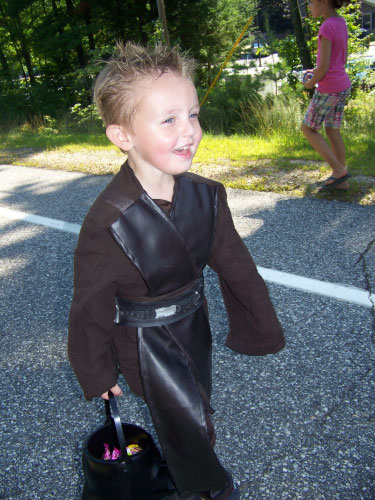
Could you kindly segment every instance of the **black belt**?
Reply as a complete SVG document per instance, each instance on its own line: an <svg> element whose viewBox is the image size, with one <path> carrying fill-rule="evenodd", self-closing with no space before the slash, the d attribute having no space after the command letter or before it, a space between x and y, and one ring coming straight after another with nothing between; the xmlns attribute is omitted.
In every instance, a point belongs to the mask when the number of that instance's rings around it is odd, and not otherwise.
<svg viewBox="0 0 375 500"><path fill-rule="evenodd" d="M203 293L204 289L204 284L203 275L201 275L190 289L177 296L161 301L149 303L129 300L116 296L116 303L115 324L125 326L141 327L156 326L173 323L195 312L202 304L204 297Z"/></svg>

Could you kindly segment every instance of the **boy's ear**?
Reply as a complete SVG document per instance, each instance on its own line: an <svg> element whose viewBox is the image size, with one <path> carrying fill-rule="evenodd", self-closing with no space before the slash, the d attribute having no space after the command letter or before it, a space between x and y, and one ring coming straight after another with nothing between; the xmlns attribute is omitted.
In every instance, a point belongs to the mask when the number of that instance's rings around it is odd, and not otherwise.
<svg viewBox="0 0 375 500"><path fill-rule="evenodd" d="M126 130L124 126L111 124L107 126L106 130L106 134L109 140L120 149L124 151L129 151L133 144L131 138L131 134Z"/></svg>

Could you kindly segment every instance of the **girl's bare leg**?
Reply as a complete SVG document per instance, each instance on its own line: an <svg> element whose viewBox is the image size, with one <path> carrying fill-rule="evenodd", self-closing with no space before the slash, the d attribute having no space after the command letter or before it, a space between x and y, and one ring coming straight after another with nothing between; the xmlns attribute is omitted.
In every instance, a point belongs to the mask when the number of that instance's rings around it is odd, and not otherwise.
<svg viewBox="0 0 375 500"><path fill-rule="evenodd" d="M303 123L301 126L301 130L311 145L330 166L332 169L332 177L339 178L347 174L347 170L345 166L345 148L339 129L327 129L327 135L332 146L332 149L319 132L309 127ZM337 186L337 188L346 189L350 186L347 181L345 181ZM335 181L327 181L327 185Z"/></svg>
<svg viewBox="0 0 375 500"><path fill-rule="evenodd" d="M331 147L336 157L342 165L345 165L346 156L346 152L344 143L339 129L327 127L325 129L326 133L331 145Z"/></svg>

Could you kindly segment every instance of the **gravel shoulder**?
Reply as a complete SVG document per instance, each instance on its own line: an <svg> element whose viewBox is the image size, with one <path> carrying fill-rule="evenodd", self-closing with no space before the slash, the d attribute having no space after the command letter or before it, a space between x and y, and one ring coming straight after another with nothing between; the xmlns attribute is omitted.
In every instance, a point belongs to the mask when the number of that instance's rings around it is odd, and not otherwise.
<svg viewBox="0 0 375 500"><path fill-rule="evenodd" d="M356 203L362 205L375 205L375 176L353 175L350 181L350 189L346 192L335 190L323 194L318 191L322 181L329 176L328 169L324 169L324 163L302 159L283 159L281 168L279 160L277 164L272 159L264 158L260 160L247 161L240 165L235 164L226 158L217 163L204 164L196 163L192 166L192 171L209 178L221 181L227 187L262 192L271 192L302 197L310 197ZM29 148L20 148L16 149L0 149L0 163L34 167L72 171L101 175L113 174L117 172L124 160L124 155L119 151L109 148L73 150L41 150Z"/></svg>

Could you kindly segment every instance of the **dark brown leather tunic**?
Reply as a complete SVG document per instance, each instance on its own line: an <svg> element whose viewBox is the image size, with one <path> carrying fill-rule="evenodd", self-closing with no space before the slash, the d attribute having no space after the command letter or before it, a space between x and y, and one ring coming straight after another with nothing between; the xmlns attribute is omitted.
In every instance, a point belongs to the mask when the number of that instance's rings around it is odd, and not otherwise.
<svg viewBox="0 0 375 500"><path fill-rule="evenodd" d="M75 254L74 279L74 292L69 321L69 335L68 350L70 361L87 399L100 395L116 384L119 370L123 374L132 390L143 397L143 392L139 371L136 328L114 325L116 295L133 300L144 301L154 300L142 275L116 242L108 229L122 213L145 193L130 167L125 163L120 171L100 195L84 220ZM208 265L217 272L228 316L230 329L226 342L227 346L239 352L250 355L261 355L278 352L284 345L284 336L270 300L266 285L258 273L249 253L234 227L226 199L225 189L222 184L188 173L183 175L195 182L204 183L218 187L218 208L216 228ZM157 204L167 213L171 210L168 202L156 200ZM199 227L200 220L192 220L191 224ZM169 297L169 292L162 296Z"/></svg>

